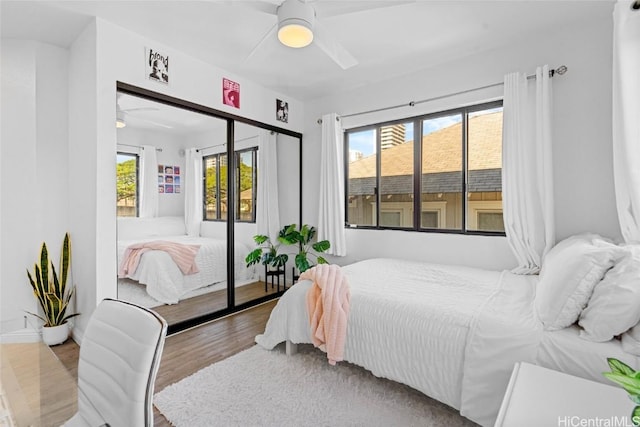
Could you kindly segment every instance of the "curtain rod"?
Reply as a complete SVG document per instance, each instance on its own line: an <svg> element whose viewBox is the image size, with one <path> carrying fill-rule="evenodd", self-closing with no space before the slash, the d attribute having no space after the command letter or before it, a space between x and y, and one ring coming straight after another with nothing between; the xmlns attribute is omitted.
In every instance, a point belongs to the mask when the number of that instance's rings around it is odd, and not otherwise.
<svg viewBox="0 0 640 427"><path fill-rule="evenodd" d="M365 111L343 115L336 117L337 122L342 118L351 117L366 114L383 111L404 107L413 107L418 104L434 101L454 96L468 93L503 85L503 82L496 83L452 93L421 100L417 101L412 101L408 103L402 104ZM562 75L566 73L568 69L566 66L562 65L556 69L549 70L549 77L553 77L555 74ZM527 80L535 79L537 75L533 74L527 76ZM322 120L321 118L317 120L317 124L322 124Z"/></svg>
<svg viewBox="0 0 640 427"><path fill-rule="evenodd" d="M122 146L137 148L143 148L142 146L127 144L117 143L117 145ZM161 152L163 151L162 148L155 147L156 151Z"/></svg>
<svg viewBox="0 0 640 427"><path fill-rule="evenodd" d="M198 152L208 149L220 146L222 146L226 145L226 141L225 143L221 143L219 144L201 148L195 150ZM260 135L255 135L253 136L247 137L236 140L233 142L240 142L254 138L258 137ZM276 132L273 131L270 131L271 136L272 135Z"/></svg>

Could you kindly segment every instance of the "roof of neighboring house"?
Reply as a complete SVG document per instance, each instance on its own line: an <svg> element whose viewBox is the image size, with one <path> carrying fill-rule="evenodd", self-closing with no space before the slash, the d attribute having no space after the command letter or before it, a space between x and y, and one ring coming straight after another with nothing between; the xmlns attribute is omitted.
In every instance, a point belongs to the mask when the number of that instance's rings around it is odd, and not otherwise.
<svg viewBox="0 0 640 427"><path fill-rule="evenodd" d="M469 144L468 153L470 170L501 169L502 125L502 111L474 116L469 119ZM462 124L458 123L431 133L423 137L423 149L422 170L423 174L431 174L458 171L462 169L461 148L461 140ZM384 150L381 154L382 176L400 176L413 174L413 140ZM349 164L349 179L375 177L376 173L376 155L371 155Z"/></svg>

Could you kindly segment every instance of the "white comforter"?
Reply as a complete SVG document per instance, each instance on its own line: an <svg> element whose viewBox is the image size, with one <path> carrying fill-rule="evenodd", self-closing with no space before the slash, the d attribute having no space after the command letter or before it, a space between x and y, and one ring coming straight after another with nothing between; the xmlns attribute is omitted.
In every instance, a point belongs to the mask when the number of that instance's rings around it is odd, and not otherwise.
<svg viewBox="0 0 640 427"><path fill-rule="evenodd" d="M399 260L371 259L343 267L351 288L350 312L344 356L346 360L371 370L373 374L406 384L461 411L463 415L483 425L493 425L515 360L534 358L540 327L533 313L534 279L508 273L455 266L438 265ZM303 281L289 289L275 307L267 324L265 333L256 337L257 344L269 349L286 340L296 343L311 343L304 297L311 282Z"/></svg>
<svg viewBox="0 0 640 427"><path fill-rule="evenodd" d="M200 245L195 261L199 270L197 274L184 275L167 252L154 250L146 252L141 256L138 268L126 277L145 285L147 292L153 298L166 304L174 304L179 302L181 296L192 290L211 285L211 284L226 281L227 275L226 240L197 237L185 236L164 236L145 239L118 241L118 263L120 263L127 247L132 244L160 240L176 242L191 245ZM244 260L246 255L250 250L246 245L235 244L235 276L237 280L245 280L253 277L253 268L247 268Z"/></svg>

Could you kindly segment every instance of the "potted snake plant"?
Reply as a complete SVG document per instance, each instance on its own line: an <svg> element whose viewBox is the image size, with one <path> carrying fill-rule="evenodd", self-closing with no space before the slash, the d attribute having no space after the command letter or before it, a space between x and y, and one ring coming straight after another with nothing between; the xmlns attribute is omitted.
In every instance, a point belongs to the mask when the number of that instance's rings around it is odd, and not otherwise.
<svg viewBox="0 0 640 427"><path fill-rule="evenodd" d="M44 321L42 332L42 340L48 345L54 345L62 343L69 337L69 327L67 320L79 314L67 314L67 310L74 291L74 286L67 287L67 282L71 256L71 246L69 233L66 233L64 238L60 256L59 275L55 268L53 261L50 261L46 243L42 244L39 261L34 264L33 276L27 268L27 273L29 281L43 314L28 313Z"/></svg>

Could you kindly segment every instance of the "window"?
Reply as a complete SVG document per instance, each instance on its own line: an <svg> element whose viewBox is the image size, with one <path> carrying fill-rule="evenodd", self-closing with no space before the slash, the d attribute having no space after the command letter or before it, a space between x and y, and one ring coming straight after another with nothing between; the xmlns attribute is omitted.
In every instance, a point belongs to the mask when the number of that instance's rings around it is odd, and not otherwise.
<svg viewBox="0 0 640 427"><path fill-rule="evenodd" d="M257 182L257 147L252 147L248 149L235 152L237 168L234 172L235 182L235 201L236 221L255 222L255 213ZM219 153L203 157L205 185L204 191L205 197L204 220L227 220L227 205L228 201L227 194L227 153Z"/></svg>
<svg viewBox="0 0 640 427"><path fill-rule="evenodd" d="M204 197L205 201L204 220L226 220L227 206L227 155L223 153L203 157L204 167L204 176L205 180Z"/></svg>
<svg viewBox="0 0 640 427"><path fill-rule="evenodd" d="M502 100L404 120L348 130L345 134L346 184L346 218L349 225L361 227L480 233L503 233L501 165L502 159Z"/></svg>
<svg viewBox="0 0 640 427"><path fill-rule="evenodd" d="M236 181L237 185L236 192L237 197L236 204L236 220L244 222L255 222L255 206L257 186L256 184L257 178L257 147L253 147L249 149L236 152L237 158Z"/></svg>
<svg viewBox="0 0 640 427"><path fill-rule="evenodd" d="M139 157L137 154L123 153L118 152L117 157L116 184L117 186L117 217L138 217L138 181Z"/></svg>

